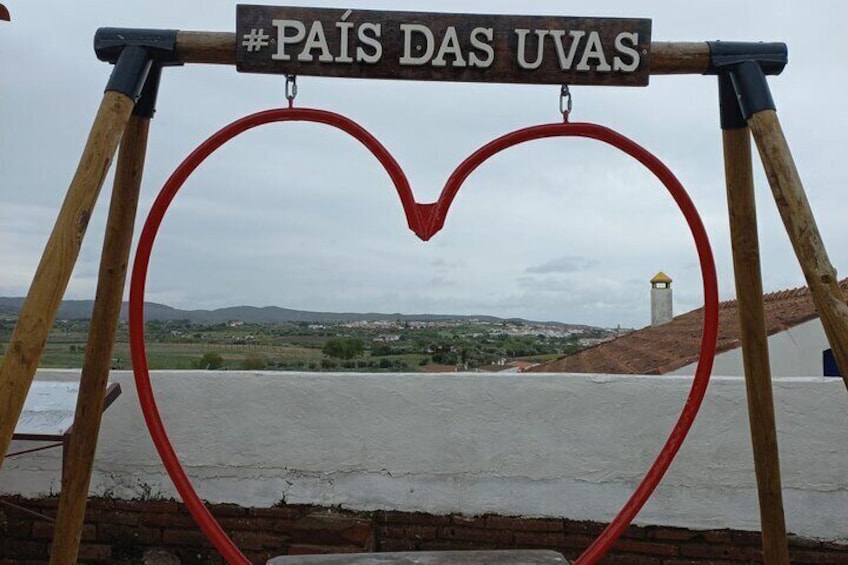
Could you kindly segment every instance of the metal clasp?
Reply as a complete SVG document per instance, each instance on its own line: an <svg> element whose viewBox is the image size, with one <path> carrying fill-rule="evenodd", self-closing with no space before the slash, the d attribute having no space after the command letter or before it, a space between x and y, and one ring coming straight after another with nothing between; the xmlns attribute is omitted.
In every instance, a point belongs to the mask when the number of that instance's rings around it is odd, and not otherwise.
<svg viewBox="0 0 848 565"><path fill-rule="evenodd" d="M561 88L559 100L559 110L563 117L563 122L568 122L569 116L572 110L572 97L568 85L562 85Z"/></svg>
<svg viewBox="0 0 848 565"><path fill-rule="evenodd" d="M288 107L291 108L293 107L295 98L296 98L298 91L296 79L296 75L292 74L286 75L285 92L285 96L288 101Z"/></svg>

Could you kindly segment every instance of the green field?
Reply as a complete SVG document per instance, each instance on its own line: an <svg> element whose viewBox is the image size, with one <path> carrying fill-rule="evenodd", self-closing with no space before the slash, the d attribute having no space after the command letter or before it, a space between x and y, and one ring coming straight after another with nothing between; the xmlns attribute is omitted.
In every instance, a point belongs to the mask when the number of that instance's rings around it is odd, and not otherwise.
<svg viewBox="0 0 848 565"><path fill-rule="evenodd" d="M551 327L534 327L519 323L449 322L434 324L396 323L387 325L278 323L253 324L235 323L199 324L181 321L147 323L145 332L148 365L150 369L202 369L395 372L420 371L430 364L466 370L491 367L516 360L543 362L580 349L580 338L603 336L603 330L551 333ZM88 329L88 320L59 320L52 330L39 364L45 368L79 368L83 365ZM113 369L132 369L126 324L120 324L112 362ZM0 357L11 336L15 320L0 318ZM328 347L341 344L355 345L350 349Z"/></svg>

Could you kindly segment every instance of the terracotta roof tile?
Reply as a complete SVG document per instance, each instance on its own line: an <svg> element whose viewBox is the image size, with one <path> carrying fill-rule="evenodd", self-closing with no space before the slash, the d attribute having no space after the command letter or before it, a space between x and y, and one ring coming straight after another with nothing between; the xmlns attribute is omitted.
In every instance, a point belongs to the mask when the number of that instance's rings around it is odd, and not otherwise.
<svg viewBox="0 0 848 565"><path fill-rule="evenodd" d="M530 368L530 372L561 372L627 374L664 374L696 362L698 358L703 327L703 307L675 317L670 323L659 326L650 326L570 355ZM776 291L763 296L766 328L768 335L778 333L818 317L808 287ZM740 347L737 301L730 300L720 303L717 354ZM848 298L848 278L839 282L843 292Z"/></svg>

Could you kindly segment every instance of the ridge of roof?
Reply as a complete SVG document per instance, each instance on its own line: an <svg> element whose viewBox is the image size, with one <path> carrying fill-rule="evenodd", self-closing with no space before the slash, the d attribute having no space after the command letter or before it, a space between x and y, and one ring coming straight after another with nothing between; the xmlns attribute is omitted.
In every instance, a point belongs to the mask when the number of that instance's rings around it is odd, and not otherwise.
<svg viewBox="0 0 848 565"><path fill-rule="evenodd" d="M665 374L696 362L699 357L703 328L704 308L700 307L673 318L671 322L658 326L648 326L608 341L530 368L530 372L564 372L630 374ZM818 317L809 287L803 286L775 291L763 295L766 329L769 336L782 332ZM735 299L720 302L718 335L716 353L723 353L740 347L738 312L738 303ZM848 277L838 283L844 295L848 293Z"/></svg>

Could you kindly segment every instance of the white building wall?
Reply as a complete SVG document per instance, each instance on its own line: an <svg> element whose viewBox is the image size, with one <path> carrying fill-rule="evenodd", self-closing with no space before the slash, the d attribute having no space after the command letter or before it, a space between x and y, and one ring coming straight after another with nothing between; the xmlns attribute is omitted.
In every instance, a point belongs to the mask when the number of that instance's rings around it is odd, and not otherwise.
<svg viewBox="0 0 848 565"><path fill-rule="evenodd" d="M770 365L773 377L798 376L823 376L823 351L830 348L819 318L770 336L768 340ZM741 347L716 356L713 375L744 376ZM675 375L694 375L696 363L669 373Z"/></svg>
<svg viewBox="0 0 848 565"><path fill-rule="evenodd" d="M279 502L337 505L358 510L391 509L436 513L497 514L607 521L613 517L647 469L677 417L691 383L691 378L548 374L314 374L193 371L153 373L156 396L173 443L203 499L252 506L269 506ZM697 528L759 529L756 491L742 378L714 378L694 429L657 492L638 517L636 523ZM846 394L841 379L788 378L775 381L775 395L789 531L804 536L839 541L848 541L848 436L845 432ZM105 415L91 494L126 498L175 496L147 433L129 372L112 372L125 391ZM0 474L0 492L36 497L59 491L59 452L44 452L5 461ZM75 371L41 370L37 378L48 380L76 379Z"/></svg>

